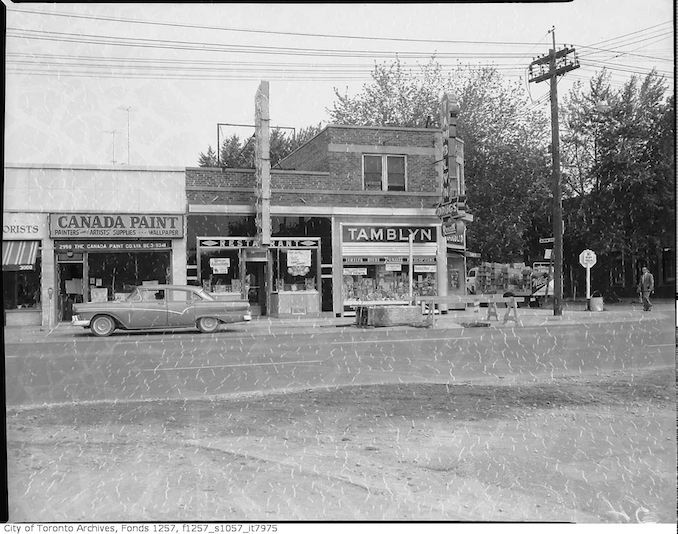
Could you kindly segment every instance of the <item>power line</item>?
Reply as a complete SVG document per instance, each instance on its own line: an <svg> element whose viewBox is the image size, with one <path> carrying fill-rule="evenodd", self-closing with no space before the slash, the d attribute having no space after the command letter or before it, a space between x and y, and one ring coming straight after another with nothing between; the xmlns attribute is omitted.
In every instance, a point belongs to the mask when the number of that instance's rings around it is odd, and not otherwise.
<svg viewBox="0 0 678 534"><path fill-rule="evenodd" d="M247 53L252 54L299 55L339 57L380 57L397 55L401 57L425 59L432 57L463 58L494 58L498 57L524 59L527 55L523 53L496 53L488 52L474 53L468 52L446 53L417 52L384 50L355 50L268 46L215 43L158 39L120 37L116 36L31 30L8 27L8 36L18 38L64 42L74 42L82 44L103 44L144 48L155 48L179 50L188 50Z"/></svg>
<svg viewBox="0 0 678 534"><path fill-rule="evenodd" d="M602 44L607 43L611 41L615 41L629 36L644 32L648 30L652 29L669 24L673 25L673 21L669 20L670 21L665 21L655 25L644 28L643 29L628 33L615 37L596 42L589 46L599 45Z"/></svg>
<svg viewBox="0 0 678 534"><path fill-rule="evenodd" d="M449 40L437 39L426 39L351 35L293 32L251 29L205 25L199 25L184 23L152 21L126 18L89 15L57 13L44 11L15 9L7 9L8 12L45 15L63 17L126 23L158 26L235 32L303 37L311 37L382 41L421 43L463 44L506 45L532 45L536 43L524 42L496 41Z"/></svg>

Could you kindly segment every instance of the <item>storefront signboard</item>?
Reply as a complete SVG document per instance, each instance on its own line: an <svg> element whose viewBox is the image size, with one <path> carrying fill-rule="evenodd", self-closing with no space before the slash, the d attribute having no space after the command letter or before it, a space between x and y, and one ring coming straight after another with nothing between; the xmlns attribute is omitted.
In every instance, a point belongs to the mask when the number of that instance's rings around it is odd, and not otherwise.
<svg viewBox="0 0 678 534"><path fill-rule="evenodd" d="M254 238L233 237L234 238L221 237L216 238L199 238L198 243L201 248L256 248L257 244ZM271 238L271 248L300 248L319 247L320 238Z"/></svg>
<svg viewBox="0 0 678 534"><path fill-rule="evenodd" d="M387 243L392 242L397 243L402 242L407 243L411 234L415 243L432 243L436 242L437 236L436 227L430 226L391 226L369 225L360 225L348 224L342 226L342 239L344 243Z"/></svg>
<svg viewBox="0 0 678 534"><path fill-rule="evenodd" d="M3 240L40 240L47 237L46 215L33 213L3 213Z"/></svg>
<svg viewBox="0 0 678 534"><path fill-rule="evenodd" d="M127 241L123 242L103 241L101 242L55 242L54 247L56 252L97 252L95 251L106 252L148 251L155 250L171 250L171 241Z"/></svg>
<svg viewBox="0 0 678 534"><path fill-rule="evenodd" d="M448 248L463 249L465 248L465 232L460 234L455 234L446 236Z"/></svg>
<svg viewBox="0 0 678 534"><path fill-rule="evenodd" d="M424 272L433 273L437 272L437 267L434 265L414 265L414 272Z"/></svg>
<svg viewBox="0 0 678 534"><path fill-rule="evenodd" d="M182 238L184 234L184 215L116 214L108 215L79 213L77 214L49 214L49 230L51 238L72 239L94 238L99 239Z"/></svg>
<svg viewBox="0 0 678 534"><path fill-rule="evenodd" d="M346 256L342 258L344 264L374 264L397 263L408 263L408 256ZM436 256L429 256L415 255L413 258L414 263L419 263L436 264Z"/></svg>

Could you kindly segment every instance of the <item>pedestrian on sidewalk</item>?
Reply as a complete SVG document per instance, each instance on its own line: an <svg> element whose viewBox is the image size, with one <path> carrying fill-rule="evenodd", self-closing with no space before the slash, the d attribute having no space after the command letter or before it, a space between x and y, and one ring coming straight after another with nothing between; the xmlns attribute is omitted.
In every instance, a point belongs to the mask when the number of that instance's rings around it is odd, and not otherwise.
<svg viewBox="0 0 678 534"><path fill-rule="evenodd" d="M650 300L650 296L654 290L654 279L648 268L644 266L642 268L642 272L639 283L638 288L642 298L643 308L644 311L651 311L652 307L652 304Z"/></svg>

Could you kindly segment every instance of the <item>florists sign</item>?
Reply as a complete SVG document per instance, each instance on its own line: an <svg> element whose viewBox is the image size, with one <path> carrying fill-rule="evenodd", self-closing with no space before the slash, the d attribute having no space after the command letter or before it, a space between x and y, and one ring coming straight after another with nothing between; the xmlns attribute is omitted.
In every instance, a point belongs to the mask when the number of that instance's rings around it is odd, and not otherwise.
<svg viewBox="0 0 678 534"><path fill-rule="evenodd" d="M94 214L50 214L49 225L51 238L118 238L179 238L183 237L184 220L182 215L114 214L110 215Z"/></svg>

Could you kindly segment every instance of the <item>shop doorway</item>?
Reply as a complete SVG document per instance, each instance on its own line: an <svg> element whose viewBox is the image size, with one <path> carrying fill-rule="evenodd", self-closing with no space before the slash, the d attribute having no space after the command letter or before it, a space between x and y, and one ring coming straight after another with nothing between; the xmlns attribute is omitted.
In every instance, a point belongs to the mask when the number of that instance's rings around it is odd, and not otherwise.
<svg viewBox="0 0 678 534"><path fill-rule="evenodd" d="M267 301L266 297L267 293L267 262L257 262L247 261L245 264L245 283L247 298L250 304L252 316L263 315L267 315Z"/></svg>
<svg viewBox="0 0 678 534"><path fill-rule="evenodd" d="M83 263L81 262L70 262L58 263L57 270L57 280L59 291L57 302L57 316L59 321L70 321L73 314L73 304L84 302L84 287L83 278L84 274Z"/></svg>

